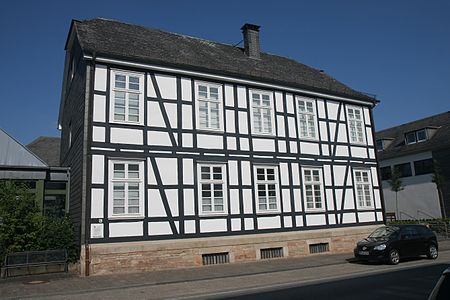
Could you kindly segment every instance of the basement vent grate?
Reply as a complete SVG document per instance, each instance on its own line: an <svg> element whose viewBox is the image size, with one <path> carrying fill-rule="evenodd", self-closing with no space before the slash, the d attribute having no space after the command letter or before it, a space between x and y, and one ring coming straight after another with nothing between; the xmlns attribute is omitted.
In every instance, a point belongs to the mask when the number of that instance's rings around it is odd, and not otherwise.
<svg viewBox="0 0 450 300"><path fill-rule="evenodd" d="M202 255L202 259L203 265L225 264L228 263L229 263L229 253L227 252L223 253L204 254Z"/></svg>
<svg viewBox="0 0 450 300"><path fill-rule="evenodd" d="M329 243L320 243L316 244L311 244L309 245L309 249L311 254L327 252L329 252Z"/></svg>
<svg viewBox="0 0 450 300"><path fill-rule="evenodd" d="M261 259L267 259L280 258L284 256L283 253L283 248L281 247L277 248L274 248L260 249Z"/></svg>

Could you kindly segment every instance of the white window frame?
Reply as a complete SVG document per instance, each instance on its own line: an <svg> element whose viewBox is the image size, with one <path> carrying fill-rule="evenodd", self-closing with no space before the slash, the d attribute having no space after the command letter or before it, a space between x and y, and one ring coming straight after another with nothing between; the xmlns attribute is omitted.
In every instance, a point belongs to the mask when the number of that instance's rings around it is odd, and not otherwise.
<svg viewBox="0 0 450 300"><path fill-rule="evenodd" d="M273 92L261 90L254 89L250 89L249 92L249 97L250 97L249 101L251 109L251 124L252 134L255 135L270 136L274 136L275 134L275 120L274 105L274 101ZM255 108L253 104L253 94L266 95L268 95L270 100L270 107L271 127L271 131L256 132L255 130L254 121L254 113ZM263 120L261 117L262 127L263 129L264 124Z"/></svg>
<svg viewBox="0 0 450 300"><path fill-rule="evenodd" d="M129 71L112 69L110 73L110 92L109 101L110 105L109 110L109 122L112 123L123 124L144 125L144 74L142 73L133 72ZM128 105L129 93L138 94L139 100L139 112L138 116L139 118L139 122L131 121L128 120L129 116L127 111L129 106ZM116 92L125 92L125 120L115 120L114 106L115 96ZM126 76L126 87L128 86L130 76L137 77L139 78L139 90L131 90L127 88L116 88L115 85L115 75L121 75Z"/></svg>
<svg viewBox="0 0 450 300"><path fill-rule="evenodd" d="M214 83L199 81L195 81L195 88L196 122L196 126L198 130L215 131L223 131L223 101L223 90L222 85ZM209 103L219 103L219 128L215 128L210 126L208 127L202 127L200 120L200 106L199 102L203 101ZM218 88L218 99L204 98L199 97L199 86L206 86L208 90L208 96L211 87ZM210 112L212 107L208 104L208 121L211 125L211 116Z"/></svg>
<svg viewBox="0 0 450 300"><path fill-rule="evenodd" d="M140 219L144 217L144 213L145 208L144 203L144 162L140 161L121 159L113 160L109 160L108 181L108 218L111 219ZM125 201L124 205L127 211L128 207L128 183L139 183L139 213L132 213L114 214L113 209L113 188L115 182L121 182L125 183ZM127 176L128 164L135 164L139 165L139 179L131 179L127 178L121 179L114 179L114 164L122 164L126 165L125 170L125 176Z"/></svg>
<svg viewBox="0 0 450 300"><path fill-rule="evenodd" d="M296 105L298 122L298 126L299 136L301 139L318 140L319 140L318 127L317 115L316 104L316 100L314 99L300 96L296 96ZM302 132L300 124L300 115L312 116L313 117L314 125L314 135L313 137L310 133L310 128L307 121L306 127L307 125L307 135L303 135ZM312 105L313 111L312 113L308 112L300 112L299 107L299 105L300 101L304 101L306 103L311 103Z"/></svg>
<svg viewBox="0 0 450 300"><path fill-rule="evenodd" d="M224 215L228 215L228 208L227 183L226 179L227 177L226 164L220 163L216 163L202 162L197 164L198 191L198 198L199 216L211 216ZM211 201L212 211L203 211L202 185L203 184L222 184L223 209L223 211L214 211L214 201L212 198ZM210 167L208 168L220 167L222 171L222 180L206 179L201 179L201 167ZM212 196L214 192L211 188Z"/></svg>
<svg viewBox="0 0 450 300"><path fill-rule="evenodd" d="M372 178L371 171L370 169L360 168L355 168L354 170L353 168L354 189L355 200L356 200L358 210L359 209L373 209L374 207L374 196L372 182ZM364 192L364 187L363 190L363 199L364 205L360 205L360 201L358 197L358 186L361 185L368 186L369 190L370 198L370 205L365 204L367 201L366 196ZM363 172L367 173L368 182L358 183L357 180L356 172ZM361 177L362 179L362 175L361 173Z"/></svg>
<svg viewBox="0 0 450 300"><path fill-rule="evenodd" d="M279 190L279 186L278 166L270 165L254 165L253 167L255 182L255 188L254 186L256 200L255 198L256 210L257 214L272 214L281 212L280 195ZM264 183L265 187L267 204L268 207L269 202L267 198L268 194L268 189L267 184L274 184L275 186L276 205L276 209L260 209L259 204L258 184L259 185ZM274 169L275 180L258 180L257 173L257 169L262 169L260 168L267 169Z"/></svg>
<svg viewBox="0 0 450 300"><path fill-rule="evenodd" d="M350 143L353 144L366 144L366 139L365 135L366 135L365 125L363 111L362 107L347 105L346 107L347 119L347 123L349 136L348 138ZM358 137L354 141L352 138L351 125L351 121L360 122L361 126L361 128L362 140L359 140ZM354 111L359 111L361 118L362 119L358 120L355 118L350 118L350 115L349 110L351 109ZM358 135L358 127L357 122L355 125L356 135Z"/></svg>
<svg viewBox="0 0 450 300"><path fill-rule="evenodd" d="M311 212L321 211L325 211L326 209L325 204L325 200L323 182L323 173L322 168L315 167L311 167L305 166L307 167L302 167L302 175L303 189L304 207L305 211ZM320 199L321 207L316 207L318 202L315 198L315 190L313 187L313 203L314 207L312 208L308 208L308 205L306 191L306 186L309 185L319 185L320 193ZM313 181L315 180L307 181L306 180L305 172L307 171L311 171L311 177L313 171L318 171L319 173L319 181Z"/></svg>

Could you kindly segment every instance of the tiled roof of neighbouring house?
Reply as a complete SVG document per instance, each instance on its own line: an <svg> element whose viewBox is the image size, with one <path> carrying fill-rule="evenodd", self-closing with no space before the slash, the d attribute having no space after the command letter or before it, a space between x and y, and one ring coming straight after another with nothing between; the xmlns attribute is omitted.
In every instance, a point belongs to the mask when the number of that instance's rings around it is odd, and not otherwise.
<svg viewBox="0 0 450 300"><path fill-rule="evenodd" d="M165 32L157 29L152 29L111 20L97 18L96 19L74 22L75 30L82 49L84 53L107 57L180 68L260 81L262 82L282 85L366 101L375 102L374 98L354 90L321 71L288 58L261 52L261 59L248 58L242 48L178 34Z"/></svg>
<svg viewBox="0 0 450 300"><path fill-rule="evenodd" d="M52 167L56 167L60 166L60 144L61 140L57 137L49 137L41 136L30 143L26 147L37 156L42 160L46 162L48 166Z"/></svg>
<svg viewBox="0 0 450 300"><path fill-rule="evenodd" d="M385 150L378 152L378 159L381 160L406 155L427 151L435 150L450 147L450 111L422 119L376 132L376 139L391 139L392 142ZM436 127L437 129L431 138L425 141L412 144L406 144L405 139L405 134L411 132L426 128L429 127Z"/></svg>

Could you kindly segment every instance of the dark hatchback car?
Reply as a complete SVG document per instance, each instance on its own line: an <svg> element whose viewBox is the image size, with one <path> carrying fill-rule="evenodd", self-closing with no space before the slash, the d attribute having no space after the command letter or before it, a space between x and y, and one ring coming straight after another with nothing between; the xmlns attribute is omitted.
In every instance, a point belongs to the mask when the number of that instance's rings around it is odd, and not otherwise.
<svg viewBox="0 0 450 300"><path fill-rule="evenodd" d="M377 229L365 239L358 242L354 251L355 259L366 261L384 261L393 264L398 264L401 258L410 257L416 257L424 255L431 259L436 259L438 256L438 243L435 234L427 227L423 225L394 225L381 227Z"/></svg>

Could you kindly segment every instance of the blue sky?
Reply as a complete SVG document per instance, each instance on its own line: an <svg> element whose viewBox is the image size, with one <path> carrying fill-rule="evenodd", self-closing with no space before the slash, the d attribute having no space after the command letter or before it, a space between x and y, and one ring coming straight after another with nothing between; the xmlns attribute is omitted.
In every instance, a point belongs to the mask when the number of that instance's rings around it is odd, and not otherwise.
<svg viewBox="0 0 450 300"><path fill-rule="evenodd" d="M83 20L98 17L108 18L231 44L237 44L242 38L240 28L246 22L261 25L261 46L263 51L292 58L313 67L319 68L355 89L377 95L381 102L375 109L375 122L378 130L450 110L450 1L319 1L211 1L177 1L173 0L157 1L83 1L16 1L3 2L0 14L0 28L2 65L0 75L0 127L25 144L42 135L53 136L60 135L56 129L64 59L64 46L71 19Z"/></svg>

